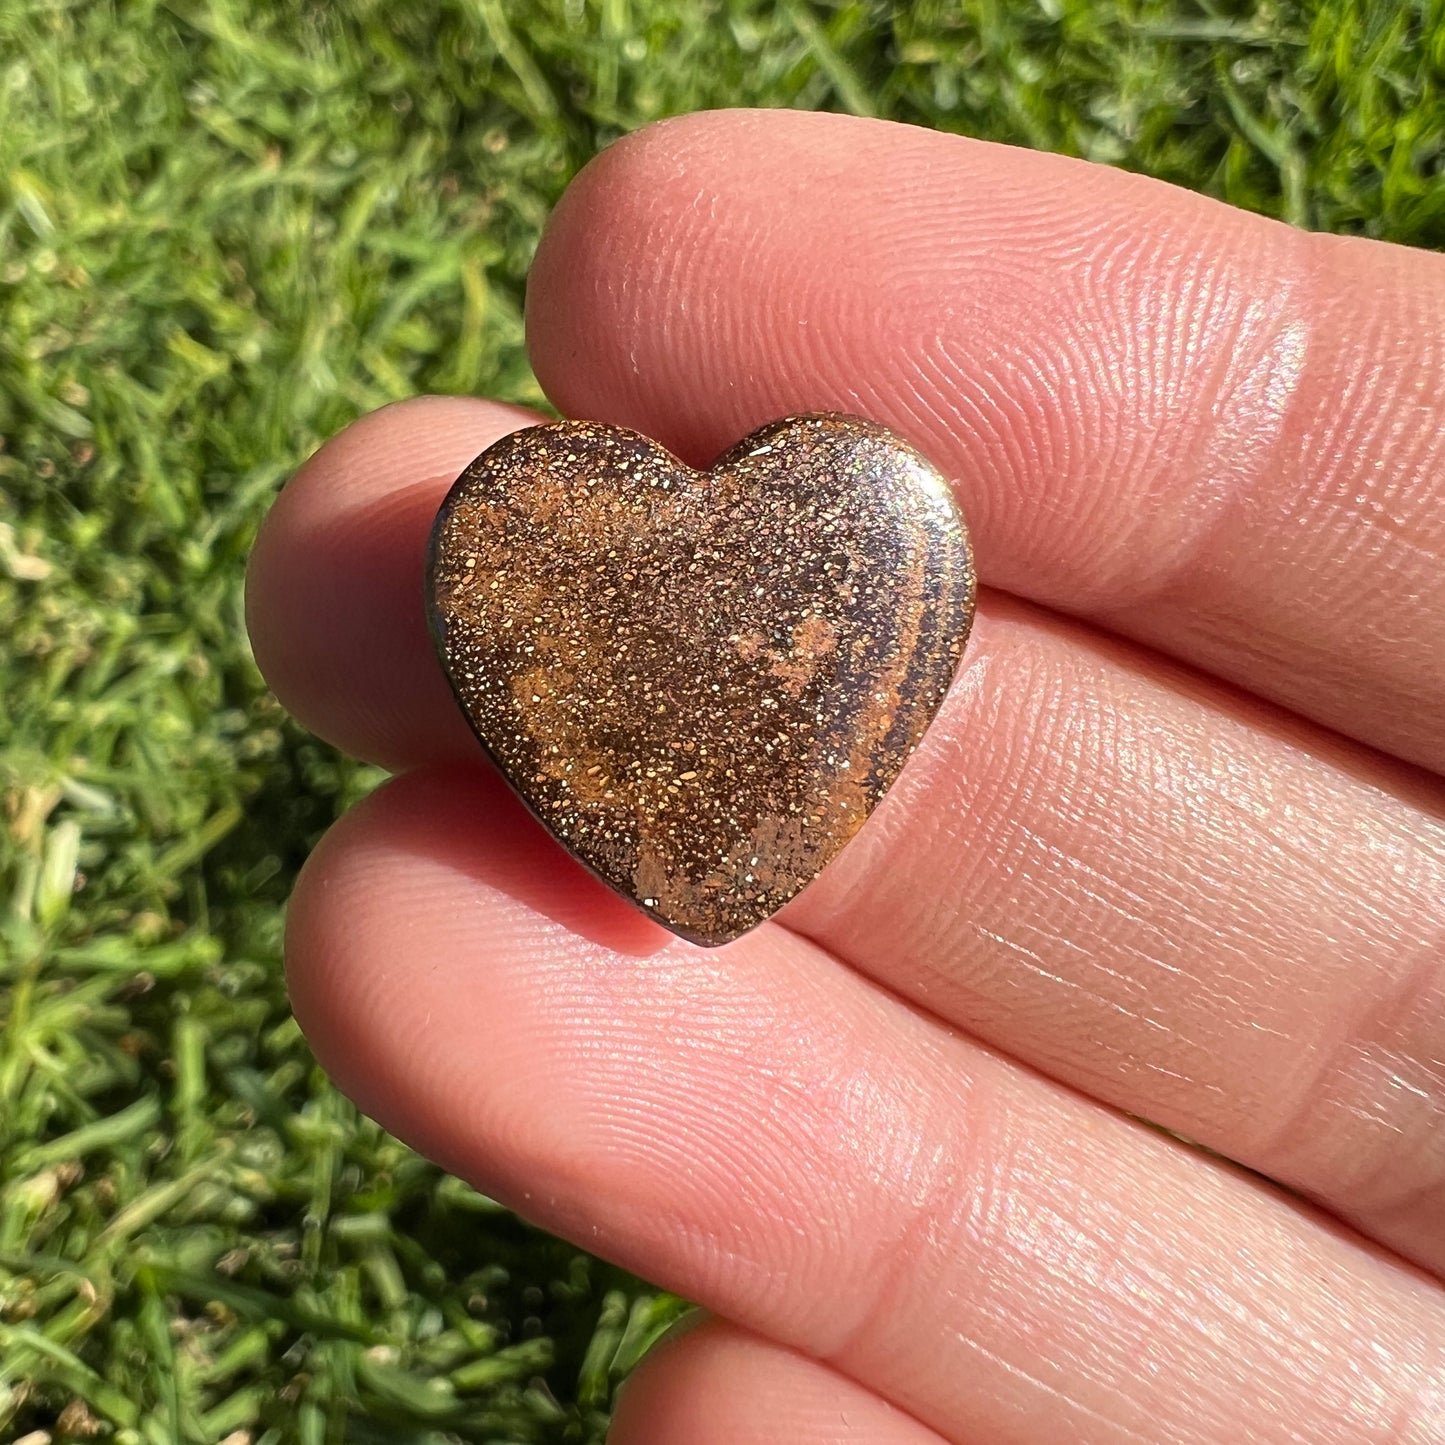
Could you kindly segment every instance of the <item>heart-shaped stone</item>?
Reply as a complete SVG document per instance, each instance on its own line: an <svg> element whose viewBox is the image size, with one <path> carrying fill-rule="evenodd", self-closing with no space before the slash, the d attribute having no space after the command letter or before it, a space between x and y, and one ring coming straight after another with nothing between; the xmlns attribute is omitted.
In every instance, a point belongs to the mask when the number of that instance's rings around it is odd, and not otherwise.
<svg viewBox="0 0 1445 1445"><path fill-rule="evenodd" d="M668 928L700 945L724 944L769 917L808 883L856 832L899 773L947 693L972 621L976 581L965 530L945 481L916 451L883 427L854 417L806 414L765 425L699 473L641 434L588 421L540 425L504 437L471 463L445 497L432 536L427 568L428 616L443 665L471 728L528 807L585 866Z"/></svg>

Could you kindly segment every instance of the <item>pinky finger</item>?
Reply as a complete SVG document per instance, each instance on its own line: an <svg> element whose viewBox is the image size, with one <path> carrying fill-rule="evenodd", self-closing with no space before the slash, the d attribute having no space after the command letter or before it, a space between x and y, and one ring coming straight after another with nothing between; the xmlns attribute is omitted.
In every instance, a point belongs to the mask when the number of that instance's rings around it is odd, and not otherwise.
<svg viewBox="0 0 1445 1445"><path fill-rule="evenodd" d="M706 1318L661 1342L631 1377L620 1396L607 1445L947 1445L945 1439L857 1383L818 1362L722 1321Z"/></svg>

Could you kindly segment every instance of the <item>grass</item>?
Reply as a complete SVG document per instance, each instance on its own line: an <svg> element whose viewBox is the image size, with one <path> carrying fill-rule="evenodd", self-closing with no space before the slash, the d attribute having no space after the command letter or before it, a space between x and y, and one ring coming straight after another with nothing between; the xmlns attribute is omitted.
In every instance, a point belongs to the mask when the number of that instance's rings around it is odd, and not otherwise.
<svg viewBox="0 0 1445 1445"><path fill-rule="evenodd" d="M364 1121L324 1083L287 1012L279 968L280 917L292 875L320 831L375 779L293 727L260 684L241 627L242 570L258 520L296 460L361 411L421 390L477 391L539 403L521 346L521 285L540 224L569 177L600 145L654 117L703 106L741 104L850 109L1082 155L1150 173L1304 225L1445 247L1445 1L930 0L911 6L805 0L433 0L295 5L0 0L0 1106L0 1439L136 1442L588 1442L602 1438L613 1388L680 1306L506 1214Z"/></svg>

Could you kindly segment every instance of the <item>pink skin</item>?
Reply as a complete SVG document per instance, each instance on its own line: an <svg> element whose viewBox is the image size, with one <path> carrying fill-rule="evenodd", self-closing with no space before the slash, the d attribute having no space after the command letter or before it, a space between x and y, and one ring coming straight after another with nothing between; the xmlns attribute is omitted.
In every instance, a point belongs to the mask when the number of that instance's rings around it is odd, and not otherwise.
<svg viewBox="0 0 1445 1445"><path fill-rule="evenodd" d="M830 1368L716 1320L699 1327L680 1329L658 1345L623 1387L609 1438L610 1445L768 1445L779 1440L790 1445L944 1445L944 1438Z"/></svg>
<svg viewBox="0 0 1445 1445"><path fill-rule="evenodd" d="M528 1215L693 1297L756 1332L708 1331L665 1352L621 1411L619 1439L708 1441L707 1381L744 1378L799 1402L853 1390L881 1420L868 1436L740 1416L722 1441L1422 1441L1445 1433L1445 1294L1425 1271L1445 1271L1445 830L1438 768L1445 759L1445 426L1424 412L1445 389L1445 263L1393 248L1316 240L1150 182L1061 160L833 117L732 113L667 122L614 147L578 178L547 231L528 298L536 370L564 409L638 425L700 461L760 420L803 406L861 409L906 431L955 474L989 584L967 662L937 726L858 842L777 920L719 954L678 945L580 873L487 774L433 663L419 608L421 549L439 496L470 456L530 415L483 401L423 398L363 419L306 463L259 539L248 588L255 652L280 698L323 737L415 776L398 780L337 827L305 870L292 908L287 962L298 1016L337 1081L388 1126ZM1309 1195L1353 1228L1113 1112L1144 1115ZM1148 640L1182 662L1114 639L1039 603Z"/></svg>

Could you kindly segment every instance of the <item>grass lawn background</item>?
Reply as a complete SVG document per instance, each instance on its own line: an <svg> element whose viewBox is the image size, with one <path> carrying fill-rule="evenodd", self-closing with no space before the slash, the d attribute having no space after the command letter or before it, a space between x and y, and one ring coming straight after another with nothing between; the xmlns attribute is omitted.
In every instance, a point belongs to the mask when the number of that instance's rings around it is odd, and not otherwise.
<svg viewBox="0 0 1445 1445"><path fill-rule="evenodd" d="M519 1222L359 1119L321 1078L287 1012L278 957L282 908L295 870L328 822L375 779L295 728L261 687L242 629L242 572L257 524L290 469L325 437L365 410L420 391L471 391L539 404L521 345L522 280L544 216L569 178L601 145L655 117L708 106L747 104L866 112L1117 163L1309 226L1445 247L1445 5L1442 0L1237 4L1173 0L929 0L913 6L797 0L422 0L418 3L0 3L0 1057L0 1437L165 1442L581 1442L601 1439L613 1388L680 1306Z"/></svg>

